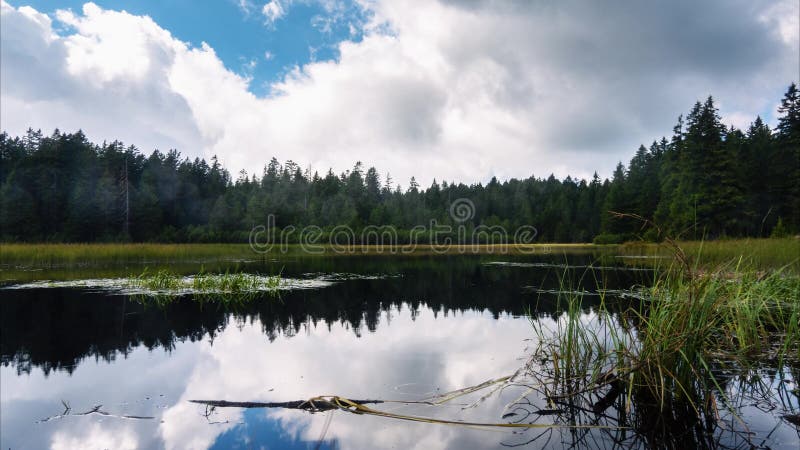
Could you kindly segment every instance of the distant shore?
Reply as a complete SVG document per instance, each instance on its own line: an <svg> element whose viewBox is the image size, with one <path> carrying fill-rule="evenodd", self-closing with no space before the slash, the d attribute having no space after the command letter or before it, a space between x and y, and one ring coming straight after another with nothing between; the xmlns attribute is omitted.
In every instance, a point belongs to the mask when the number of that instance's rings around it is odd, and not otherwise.
<svg viewBox="0 0 800 450"><path fill-rule="evenodd" d="M151 243L92 243L88 244L34 243L0 243L0 265L15 267L79 266L130 263L237 260L249 261L286 255L294 257L379 255L394 256L435 255L439 254L456 255L536 255L580 253L636 257L671 256L666 246L652 243L632 242L619 245L600 245L584 243L501 244L433 246L428 244L385 246L370 245L330 246L318 246L310 253L299 244L277 245L265 252L256 252L248 244L173 244ZM789 266L797 270L800 258L800 238L768 239L764 238L705 241L688 241L678 243L687 254L697 257L696 261L701 264L717 264L741 258L759 267L774 267Z"/></svg>

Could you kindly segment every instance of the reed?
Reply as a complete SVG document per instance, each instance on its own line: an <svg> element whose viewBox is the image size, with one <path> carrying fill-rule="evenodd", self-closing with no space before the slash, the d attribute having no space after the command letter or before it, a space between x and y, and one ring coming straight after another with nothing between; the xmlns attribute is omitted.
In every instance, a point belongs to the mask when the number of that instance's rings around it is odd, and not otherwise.
<svg viewBox="0 0 800 450"><path fill-rule="evenodd" d="M141 301L147 301L154 298L159 304L176 299L182 295L191 294L194 299L205 301L215 301L227 303L251 300L265 293L275 296L282 285L281 275L265 276L240 272L227 272L219 274L210 274L203 271L196 275L188 276L181 276L163 269L150 274L146 268L143 273L137 276L129 278L128 288L145 291L136 297Z"/></svg>
<svg viewBox="0 0 800 450"><path fill-rule="evenodd" d="M528 395L507 408L535 411L528 399L537 392L561 420L570 423L598 423L632 428L632 434L616 433L610 437L616 442L633 437L646 446L693 447L713 446L718 438L708 430L736 434L735 438L749 443L753 436L738 416L737 406L749 402L770 403L770 391L752 384L760 370L776 370L778 374L795 373L800 362L800 276L783 268L768 273L746 266L741 259L708 270L691 270L691 266L677 265L663 271L634 303L602 298L599 306L589 309L583 307L581 293L562 287L559 299L560 313L555 322L531 316L537 344L517 382L529 387ZM784 403L785 417L794 417ZM678 436L675 430L686 430L686 434ZM617 414L606 414L609 408Z"/></svg>
<svg viewBox="0 0 800 450"><path fill-rule="evenodd" d="M647 289L639 302L625 307L603 301L597 309L588 312L582 309L580 294L564 294L559 301L562 306L561 316L553 329L547 329L539 319L532 320L539 344L527 371L558 397L564 398L587 391L597 391L611 385L627 392L629 407L633 397L650 399L659 411L674 410L676 402L683 403L700 415L710 403L712 391L719 394L722 390L716 374L723 370L746 370L767 362L779 368L800 364L800 276L779 269L766 275L761 271L745 268L738 262L721 266L713 271L697 271L690 278L683 272L669 271Z"/></svg>

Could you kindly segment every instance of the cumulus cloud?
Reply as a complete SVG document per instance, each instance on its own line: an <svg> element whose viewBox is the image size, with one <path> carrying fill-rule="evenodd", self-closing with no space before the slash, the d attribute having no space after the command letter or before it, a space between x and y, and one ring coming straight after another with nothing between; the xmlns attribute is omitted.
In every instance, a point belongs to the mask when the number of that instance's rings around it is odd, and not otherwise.
<svg viewBox="0 0 800 450"><path fill-rule="evenodd" d="M200 150L204 145L187 102L169 86L164 70L184 47L148 18L135 17L128 14L102 10L92 4L87 4L81 16L59 12L58 17L74 28L75 32L65 37L56 35L50 18L27 7L15 9L3 1L0 76L0 117L3 129L13 134L22 134L28 127L41 128L47 132L57 128L67 131L83 129L90 138L100 140L120 139L145 150L177 148L189 152Z"/></svg>
<svg viewBox="0 0 800 450"><path fill-rule="evenodd" d="M348 169L357 159L389 172L404 185L412 174L426 184L433 178L473 182L499 177L557 174L588 177L595 169L608 176L617 160L628 160L637 146L670 132L678 114L711 93L719 100L724 121L739 125L758 114L772 111L789 82L798 78L797 2L725 1L644 4L636 1L611 3L444 0L423 3L409 0L358 0L360 8L369 12L361 41L341 41L337 61L313 61L293 69L271 86L271 95L259 98L248 91L250 81L225 66L209 44L193 47L176 39L149 18L85 5L81 15L61 11L55 19L71 26L71 32L57 35L50 18L29 8L16 9L3 3L2 128L17 133L28 127L84 129L90 137L121 138L147 149L177 147L188 155L218 155L231 170L257 172L272 155L323 171ZM261 9L268 22L280 19L289 11L284 1L272 0Z"/></svg>
<svg viewBox="0 0 800 450"><path fill-rule="evenodd" d="M266 19L268 23L272 24L281 18L286 14L285 8L280 0L272 0L262 6L262 12Z"/></svg>

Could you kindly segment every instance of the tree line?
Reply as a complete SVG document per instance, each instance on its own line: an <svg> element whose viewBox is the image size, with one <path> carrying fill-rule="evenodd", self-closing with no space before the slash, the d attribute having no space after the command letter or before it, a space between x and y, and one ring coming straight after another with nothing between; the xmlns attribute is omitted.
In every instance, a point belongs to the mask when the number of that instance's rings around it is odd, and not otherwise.
<svg viewBox="0 0 800 450"><path fill-rule="evenodd" d="M667 234L687 239L779 236L800 232L800 91L792 82L781 101L774 131L758 116L746 130L723 126L712 96L694 105L685 117L679 117L671 135L639 148L627 166L619 162L611 179L602 180L595 174L591 180L557 177L498 180L469 185L443 181L422 189L413 177L405 190L372 167L365 169L360 162L344 173L312 173L290 160L282 164L272 157L260 176L240 172L235 180L215 157L210 160L183 158L178 151L153 151L149 156L118 141L99 145L89 142L83 132L63 133L56 129L49 137L31 129L21 138L0 133L0 239L7 241L95 242L99 241L220 242L247 242L252 227L266 224L271 213L278 229L316 225L326 232L341 224L359 230L371 225L396 227L401 241L408 238L408 230L436 219L438 224L458 225L448 213L452 200L467 198L475 204L474 214L464 225L471 228L481 225L505 227L509 231L524 225L536 226L538 242L588 242L609 243L642 238L655 241L661 237L652 229L643 229L640 219L614 217L609 211L635 214L656 223Z"/></svg>

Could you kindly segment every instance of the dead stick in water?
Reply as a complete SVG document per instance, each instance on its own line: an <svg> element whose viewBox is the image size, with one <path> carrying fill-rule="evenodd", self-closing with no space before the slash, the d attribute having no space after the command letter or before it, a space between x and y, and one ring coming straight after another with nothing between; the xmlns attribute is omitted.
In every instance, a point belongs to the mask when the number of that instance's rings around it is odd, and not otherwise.
<svg viewBox="0 0 800 450"><path fill-rule="evenodd" d="M320 411L327 411L341 408L329 401L322 399L311 399L309 400L303 400L284 402L243 402L220 400L188 400L191 402L216 407L262 408L281 408L307 410L313 412ZM362 404L375 404L384 403L384 400L352 400L353 403Z"/></svg>
<svg viewBox="0 0 800 450"><path fill-rule="evenodd" d="M191 402L214 407L229 407L252 408L279 407L306 410L312 412L325 411L337 409L356 414L364 414L402 420L437 424L454 425L483 428L571 428L576 429L585 428L614 429L627 428L616 426L549 424L527 423L489 423L449 420L398 414L373 409L363 405L370 403L387 403L382 400L352 400L337 396L319 396L308 400L285 402L234 402L222 400L188 400Z"/></svg>

